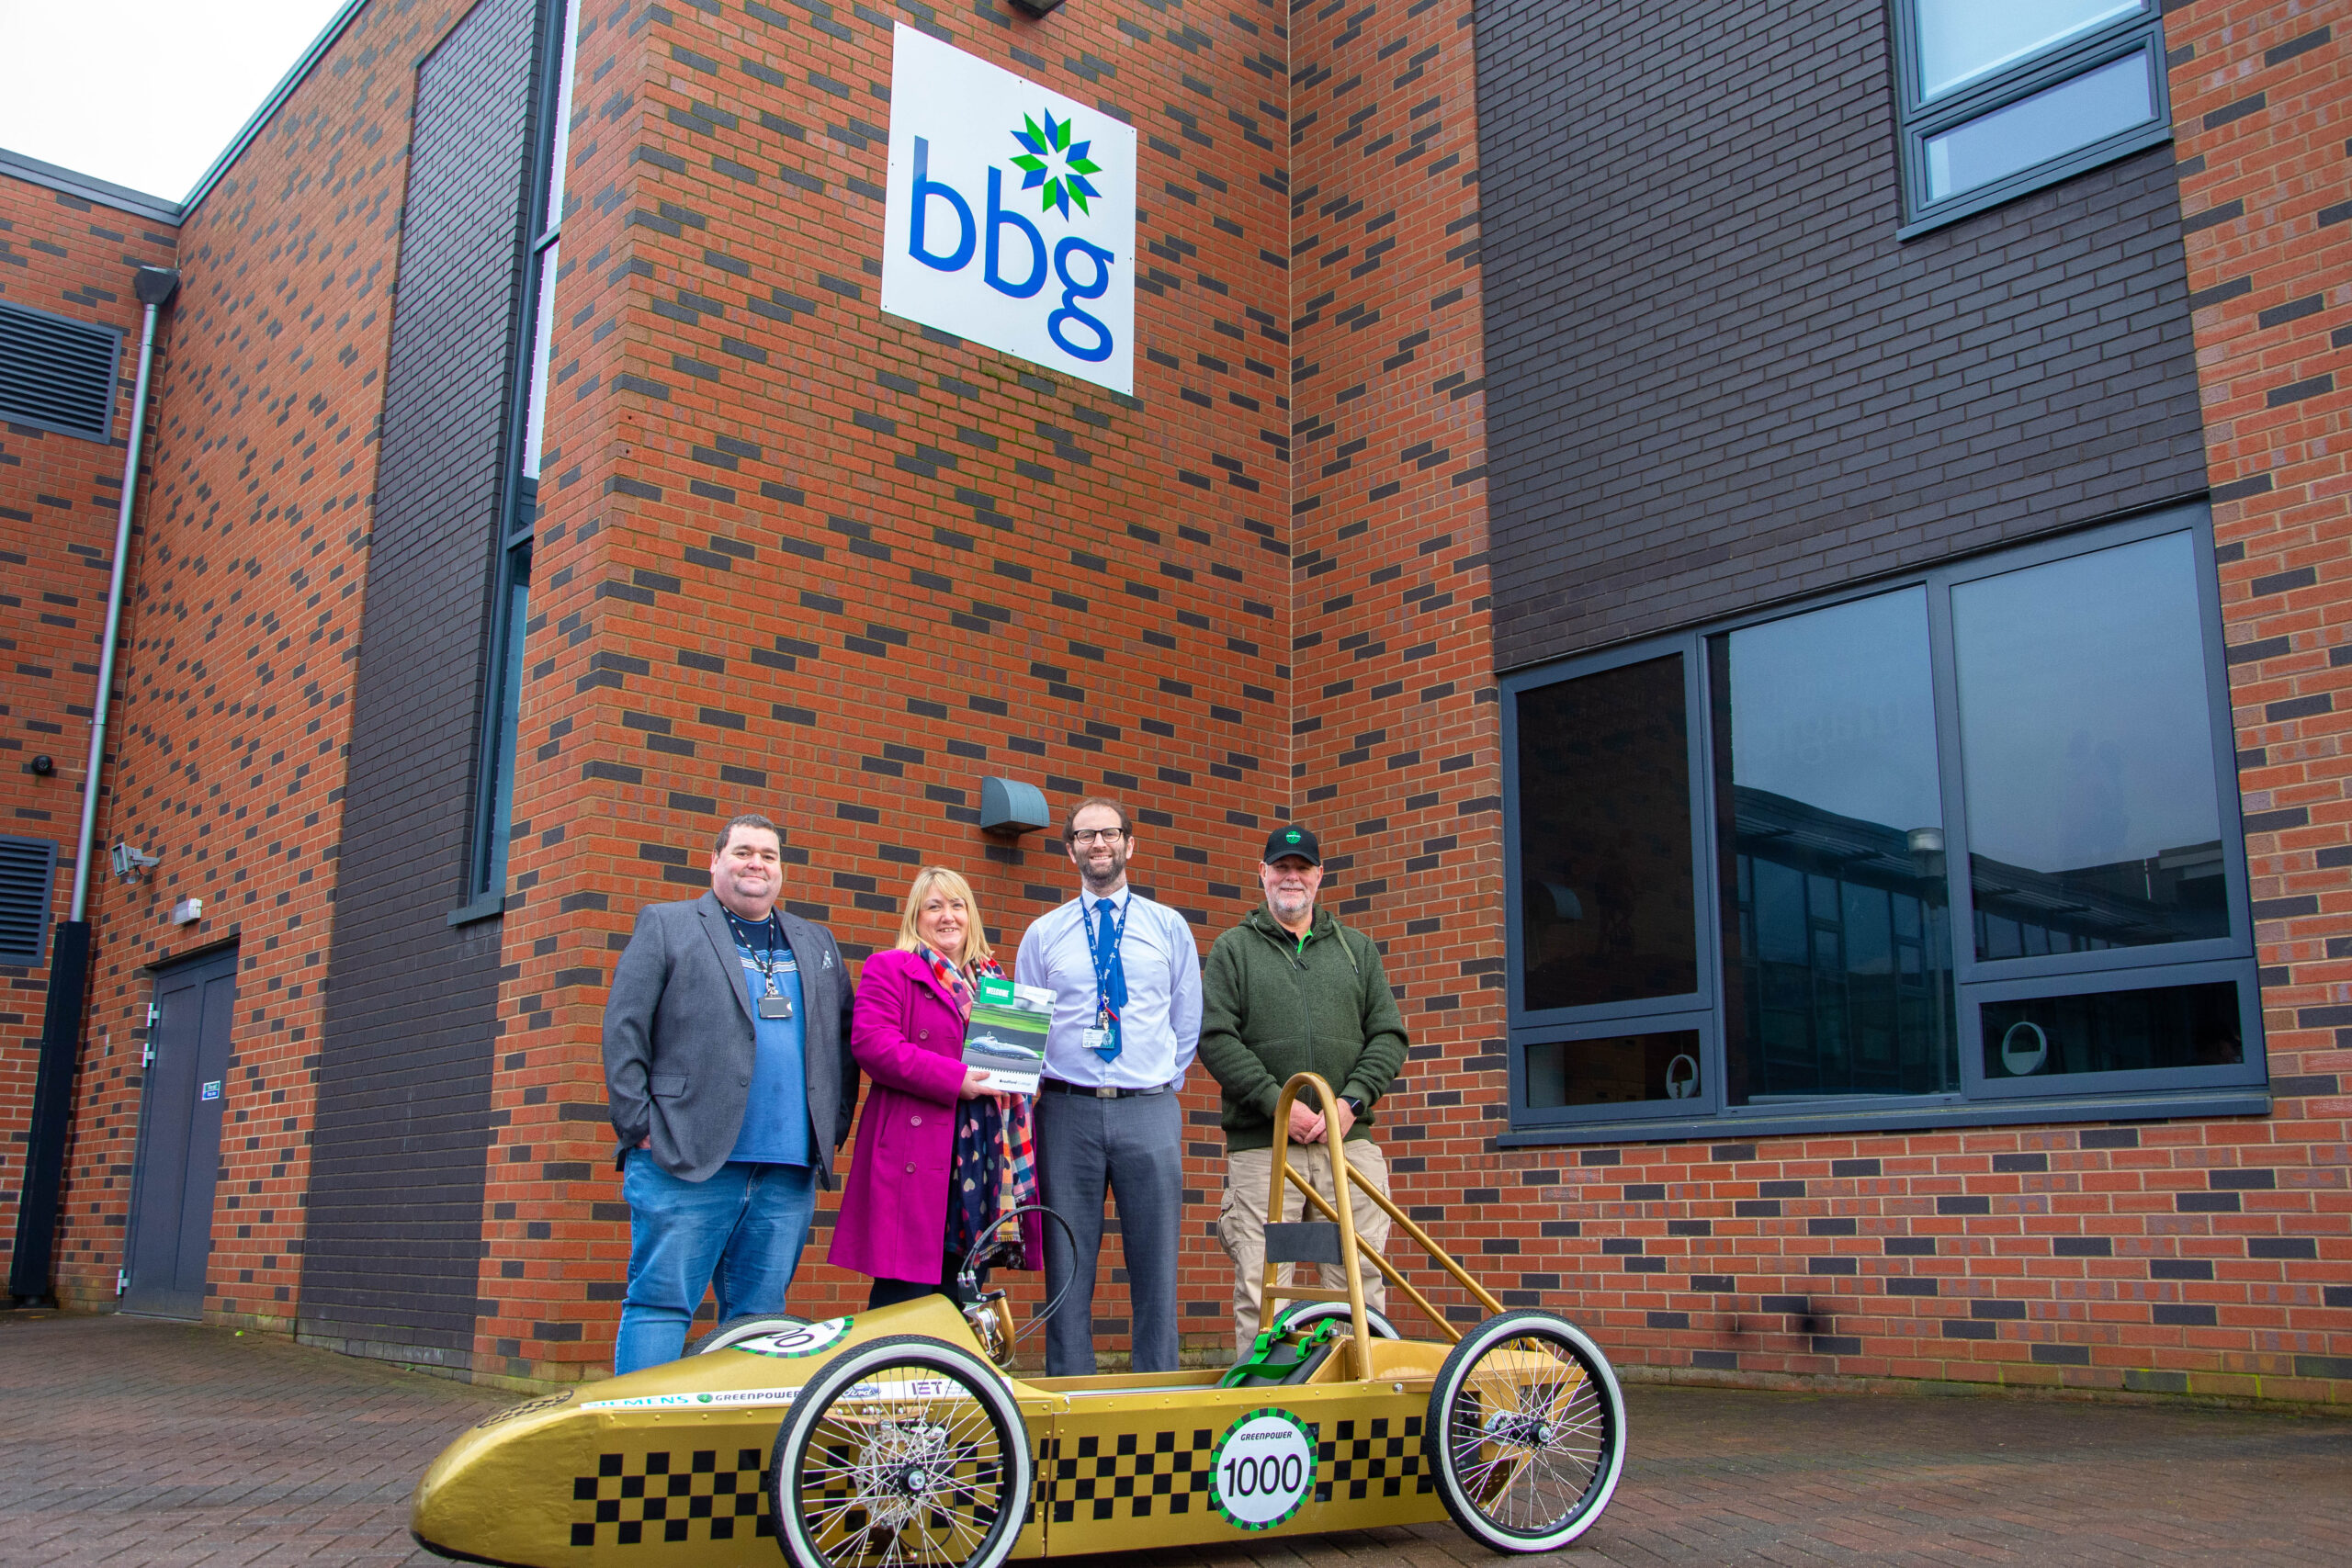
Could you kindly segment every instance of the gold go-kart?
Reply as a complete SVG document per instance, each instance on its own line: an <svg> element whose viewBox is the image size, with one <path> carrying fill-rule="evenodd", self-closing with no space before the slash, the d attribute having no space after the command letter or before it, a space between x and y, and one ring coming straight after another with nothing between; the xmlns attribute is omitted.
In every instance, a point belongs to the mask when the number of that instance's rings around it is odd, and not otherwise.
<svg viewBox="0 0 2352 1568"><path fill-rule="evenodd" d="M777 1317L729 1325L676 1362L524 1402L481 1421L440 1455L415 1489L411 1529L419 1544L447 1558L528 1568L577 1564L768 1562L776 1549L799 1568L991 1568L1011 1560L1453 1519L1472 1538L1498 1551L1544 1552L1573 1541L1599 1517L1616 1488L1625 1454L1623 1399L1607 1359L1576 1326L1542 1310L1508 1311L1398 1209L1339 1160L1336 1206L1316 1192L1275 1144L1272 1191L1294 1185L1321 1219L1268 1224L1264 1288L1272 1329L1233 1371L1024 1378L1010 1373L1012 1318L1001 1291L961 1308L943 1295L816 1324ZM1463 1333L1354 1229L1356 1191L1378 1206L1491 1315ZM1357 1258L1365 1258L1444 1335L1444 1343L1402 1338L1364 1304ZM1278 1283L1283 1264L1344 1264L1345 1290ZM1285 1085L1273 1122L1280 1128L1302 1090L1334 1110L1329 1085L1306 1073Z"/></svg>

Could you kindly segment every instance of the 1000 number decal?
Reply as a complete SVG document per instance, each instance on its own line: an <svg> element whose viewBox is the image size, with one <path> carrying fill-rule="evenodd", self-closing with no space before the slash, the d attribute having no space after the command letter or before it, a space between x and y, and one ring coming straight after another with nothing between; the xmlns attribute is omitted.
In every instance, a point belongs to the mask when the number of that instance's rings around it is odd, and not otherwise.
<svg viewBox="0 0 2352 1568"><path fill-rule="evenodd" d="M1251 1413L1235 1425L1218 1443L1212 1461L1212 1502L1228 1523L1250 1530L1270 1529L1293 1517L1313 1491L1317 1464L1317 1446L1314 1432L1291 1412L1269 1409Z"/></svg>

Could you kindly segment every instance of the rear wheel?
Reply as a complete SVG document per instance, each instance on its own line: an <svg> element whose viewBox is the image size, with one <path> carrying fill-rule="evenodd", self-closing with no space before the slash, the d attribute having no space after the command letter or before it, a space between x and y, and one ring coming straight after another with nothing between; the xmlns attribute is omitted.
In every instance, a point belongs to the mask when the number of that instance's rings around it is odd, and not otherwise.
<svg viewBox="0 0 2352 1568"><path fill-rule="evenodd" d="M1614 1492L1623 1465L1625 1420L1622 1392L1604 1355L1577 1329L1552 1314L1519 1310L1488 1319L1461 1339L1443 1363L1432 1389L1423 1440L1443 1505L1465 1534L1496 1551L1546 1552L1573 1541L1599 1517Z"/></svg>
<svg viewBox="0 0 2352 1568"><path fill-rule="evenodd" d="M1304 1302L1286 1306L1275 1315L1272 1325L1287 1328L1305 1328L1327 1318L1337 1318L1344 1329L1352 1330L1352 1315L1348 1303L1341 1302ZM1396 1339L1399 1336L1391 1324L1378 1312L1367 1307L1366 1312L1369 1331L1374 1338Z"/></svg>
<svg viewBox="0 0 2352 1568"><path fill-rule="evenodd" d="M707 1354L756 1336L805 1325L806 1320L794 1315L778 1314L738 1315L712 1329L693 1343L685 1352L689 1356Z"/></svg>
<svg viewBox="0 0 2352 1568"><path fill-rule="evenodd" d="M804 1387L780 1428L768 1480L779 1545L798 1568L997 1568L1010 1553L1020 1533L1032 1485L1032 1461L1019 1409L1001 1376L967 1350L926 1337L899 1336L861 1344L831 1359Z"/></svg>

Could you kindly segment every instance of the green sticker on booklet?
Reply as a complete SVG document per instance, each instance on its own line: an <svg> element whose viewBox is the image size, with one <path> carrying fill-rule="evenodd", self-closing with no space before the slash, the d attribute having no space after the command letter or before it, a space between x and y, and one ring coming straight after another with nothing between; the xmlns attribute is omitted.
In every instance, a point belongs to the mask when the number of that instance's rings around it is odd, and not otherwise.
<svg viewBox="0 0 2352 1568"><path fill-rule="evenodd" d="M1004 978L983 976L978 982L975 1003L967 1028L963 1059L966 1066L982 1072L984 1089L1034 1096L1038 1090L1054 996L1048 989L1018 986Z"/></svg>

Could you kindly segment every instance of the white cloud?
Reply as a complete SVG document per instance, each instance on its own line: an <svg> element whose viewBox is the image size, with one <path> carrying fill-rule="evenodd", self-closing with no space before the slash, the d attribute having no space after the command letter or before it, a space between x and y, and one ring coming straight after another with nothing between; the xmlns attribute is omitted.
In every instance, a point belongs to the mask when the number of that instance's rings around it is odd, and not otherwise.
<svg viewBox="0 0 2352 1568"><path fill-rule="evenodd" d="M345 0L88 0L79 5L58 5L52 0L0 0L0 148L169 199L182 198L335 15Z"/></svg>

